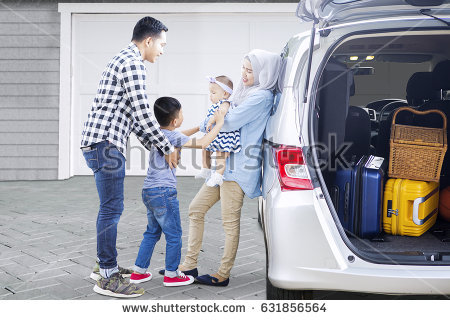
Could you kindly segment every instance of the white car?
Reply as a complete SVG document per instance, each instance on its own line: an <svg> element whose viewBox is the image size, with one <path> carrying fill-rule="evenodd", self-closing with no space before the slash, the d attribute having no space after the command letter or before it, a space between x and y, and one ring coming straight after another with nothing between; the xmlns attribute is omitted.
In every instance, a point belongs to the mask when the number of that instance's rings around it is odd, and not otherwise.
<svg viewBox="0 0 450 320"><path fill-rule="evenodd" d="M289 40L282 52L284 68L279 80L279 93L266 129L264 144L263 193L259 203L259 216L265 237L267 257L267 299L310 299L314 291L324 290L405 295L450 295L450 224L439 217L436 224L421 237L397 236L384 233L368 239L348 234L338 216L332 188L333 173L339 161L350 163L362 155L389 158L389 135L393 111L399 107L408 105L418 109L435 107L450 115L450 100L445 100L450 89L450 0L306 0L299 3L297 14L299 18L312 24L312 31L296 35ZM441 174L441 187L449 185L450 165L445 159Z"/></svg>

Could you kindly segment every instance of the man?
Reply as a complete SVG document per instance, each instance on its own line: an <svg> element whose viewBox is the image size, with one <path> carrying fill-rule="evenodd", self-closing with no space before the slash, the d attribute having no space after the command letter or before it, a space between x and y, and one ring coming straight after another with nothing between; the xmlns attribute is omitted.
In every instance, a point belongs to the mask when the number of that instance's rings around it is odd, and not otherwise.
<svg viewBox="0 0 450 320"><path fill-rule="evenodd" d="M154 63L163 52L166 41L167 26L152 17L145 17L138 21L133 31L132 42L110 61L103 73L91 111L85 124L82 136L81 148L87 164L93 171L100 201L100 206L97 219L97 249L98 263L90 277L98 281L93 290L100 294L124 298L141 296L145 291L122 278L130 275L133 271L121 268L117 264L117 252L116 247L117 225L123 211L125 166L126 147L130 133L134 133L145 148L149 150L153 144L165 155L165 159L171 168L176 167L178 160L178 153L161 131L148 103L145 84L146 72L144 60Z"/></svg>

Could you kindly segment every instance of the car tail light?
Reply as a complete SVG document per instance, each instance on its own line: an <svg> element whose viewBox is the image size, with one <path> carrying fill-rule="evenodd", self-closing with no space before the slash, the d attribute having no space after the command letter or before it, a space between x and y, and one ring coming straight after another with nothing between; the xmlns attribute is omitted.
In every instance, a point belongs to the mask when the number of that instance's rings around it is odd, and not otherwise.
<svg viewBox="0 0 450 320"><path fill-rule="evenodd" d="M278 167L279 178L282 191L297 190L312 190L313 188L304 159L302 149L302 148L281 146L274 148L275 159Z"/></svg>

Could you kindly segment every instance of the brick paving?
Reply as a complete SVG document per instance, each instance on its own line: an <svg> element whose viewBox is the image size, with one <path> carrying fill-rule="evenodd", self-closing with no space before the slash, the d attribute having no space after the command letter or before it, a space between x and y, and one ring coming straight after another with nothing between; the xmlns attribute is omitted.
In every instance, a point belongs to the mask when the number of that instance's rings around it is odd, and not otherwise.
<svg viewBox="0 0 450 320"><path fill-rule="evenodd" d="M95 224L98 208L98 200L93 177L75 177L64 181L44 181L0 182L0 299L7 300L50 299L114 299L93 293L94 282L89 277L96 256L96 241ZM147 293L138 299L175 300L207 299L216 300L243 299L265 299L265 253L263 235L257 221L257 200L245 198L242 212L241 227L241 242L228 287L222 288L211 287L195 284L190 286L174 288L164 287L162 283L163 277L156 272L164 266L164 255L165 241L163 236L156 246L149 270L153 273L154 277L151 281L141 284ZM133 265L146 223L146 211L141 199L141 188L144 177L126 177L125 182L125 210L119 223L117 243L119 265L128 267ZM220 261L224 240L220 216L220 205L216 204L208 213L205 224L204 245L199 260L199 270L201 274L216 272ZM184 229L182 257L184 257L187 240L188 220L188 205L201 186L201 182L190 177L180 177L178 186L183 231Z"/></svg>
<svg viewBox="0 0 450 320"><path fill-rule="evenodd" d="M64 181L42 181L0 182L0 300L27 300L31 299L48 300L107 300L112 298L99 295L93 292L94 281L89 278L96 256L96 239L95 224L98 208L98 200L93 177L75 177ZM156 246L149 269L155 277L150 281L141 285L147 292L136 300L262 300L266 299L265 280L265 251L262 231L257 221L257 200L245 198L242 212L240 245L228 287L212 287L196 284L184 287L167 288L162 285L163 277L156 272L164 266L164 255L165 241L163 236ZM125 210L119 224L117 241L118 261L121 266L129 267L133 265L146 224L146 210L141 200L141 188L144 177L126 177L125 182ZM201 274L216 272L220 262L224 241L220 215L220 204L216 204L206 215L203 248L199 258L199 270ZM180 177L178 189L183 231L182 259L186 249L188 222L188 205L201 186L201 182L190 177ZM393 296L356 293L322 291L314 293L314 299L353 299L449 299L444 296Z"/></svg>

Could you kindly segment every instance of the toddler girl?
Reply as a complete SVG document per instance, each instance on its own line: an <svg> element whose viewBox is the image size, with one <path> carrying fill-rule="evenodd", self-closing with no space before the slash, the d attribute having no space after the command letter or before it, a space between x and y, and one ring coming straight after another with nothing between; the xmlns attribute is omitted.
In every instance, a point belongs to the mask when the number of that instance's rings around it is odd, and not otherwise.
<svg viewBox="0 0 450 320"><path fill-rule="evenodd" d="M238 152L241 150L240 135L240 130L229 132L220 132L207 148L202 152L202 168L200 172L196 177L198 179L202 178L207 179L206 185L212 187L223 184L223 175L225 170L226 162L230 152ZM222 105L232 94L233 83L227 76L219 76L217 77L208 77L209 83L210 100L212 104L208 110L207 116L204 122L207 122L219 108L225 112L228 112L228 106ZM216 151L216 162L215 171L211 173L211 153Z"/></svg>

